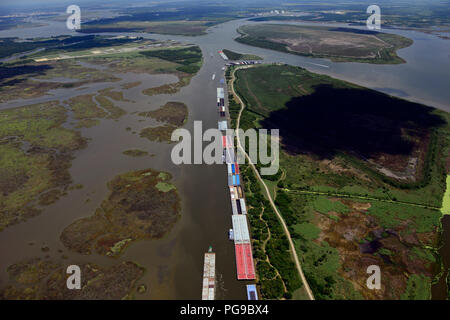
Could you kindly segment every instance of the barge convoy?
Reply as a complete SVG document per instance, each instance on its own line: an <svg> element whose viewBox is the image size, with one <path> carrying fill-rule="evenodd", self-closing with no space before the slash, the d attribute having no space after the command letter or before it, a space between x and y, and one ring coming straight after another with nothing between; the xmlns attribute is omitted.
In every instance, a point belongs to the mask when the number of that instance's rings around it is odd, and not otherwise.
<svg viewBox="0 0 450 320"><path fill-rule="evenodd" d="M215 254L212 250L212 247L210 246L207 253L205 253L204 258L204 264L203 281L202 296L202 300L214 300L215 296Z"/></svg>
<svg viewBox="0 0 450 320"><path fill-rule="evenodd" d="M217 87L217 105L220 118L218 122L218 129L225 133L222 137L223 154L222 158L227 167L228 189L230 196L232 212L232 229L229 229L228 234L229 240L234 241L237 276L238 280L255 280L255 272L250 235L247 218L247 207L245 201L243 188L238 164L236 159L233 136L227 134L228 128L228 122L226 118L224 79L220 80L221 87ZM204 258L203 286L202 291L202 300L214 300L215 296L215 253L212 252L212 247L210 247ZM247 294L248 300L258 300L257 291L255 284L249 284L247 287ZM228 60L223 52L219 52L224 59Z"/></svg>
<svg viewBox="0 0 450 320"><path fill-rule="evenodd" d="M255 280L255 271L250 236L247 220L247 209L242 188L239 166L236 160L234 145L233 136L227 135L228 121L223 119L225 116L225 92L222 86L217 89L217 105L219 109L219 114L222 119L218 122L218 129L226 133L222 136L223 156L224 162L226 163L227 169L228 184L232 210L233 239L235 247L235 252L237 275L238 280ZM225 83L221 79L221 84Z"/></svg>

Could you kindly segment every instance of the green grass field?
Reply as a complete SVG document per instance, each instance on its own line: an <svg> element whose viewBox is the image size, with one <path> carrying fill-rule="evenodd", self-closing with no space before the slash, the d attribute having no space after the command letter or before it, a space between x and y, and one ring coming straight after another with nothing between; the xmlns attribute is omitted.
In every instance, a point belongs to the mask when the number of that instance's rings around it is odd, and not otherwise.
<svg viewBox="0 0 450 320"><path fill-rule="evenodd" d="M15 223L21 222L40 213L41 209L36 202L43 204L50 204L63 195L63 188L68 186L72 181L68 170L73 152L85 146L86 142L78 132L62 127L66 119L66 110L55 101L44 103L0 111L0 168L0 230Z"/></svg>
<svg viewBox="0 0 450 320"><path fill-rule="evenodd" d="M446 183L446 189L445 193L443 197L441 213L445 215L446 214L450 214L450 176L448 175L447 174Z"/></svg>
<svg viewBox="0 0 450 320"><path fill-rule="evenodd" d="M79 31L85 33L120 32L142 32L173 35L192 36L197 36L205 34L207 29L211 24L207 21L186 21L180 20L178 21L128 21L118 22L111 24L91 24L85 26Z"/></svg>
<svg viewBox="0 0 450 320"><path fill-rule="evenodd" d="M401 182L389 177L385 177L375 167L346 150L324 155L307 146L304 152L283 146L280 153L280 167L286 173L280 181L270 181L270 192L276 195L276 204L288 226L309 284L317 299L372 299L429 298L431 285L439 259L437 248L440 229L440 207L446 208L448 203L442 204L446 177L445 162L448 143L446 137L448 133L447 113L418 106L418 110L425 110L430 119L439 119L437 127L430 130L434 136L420 158L424 160L418 168L427 174L416 172L416 181ZM246 105L241 118L241 127L245 129L270 126L273 121L277 121L292 104L293 99L302 99L309 102L296 104L294 108L305 108L311 105L319 109L321 104L309 103L319 87L325 84L336 90L354 90L360 94L373 94L370 90L325 76L311 73L303 69L286 65L263 65L236 72L237 77L235 89ZM384 270L385 288L380 292L375 293L365 287L366 274L363 266L376 263ZM245 192L250 207L256 204L251 178ZM261 226L251 220L252 236L263 237ZM292 297L302 297L301 293L293 290ZM269 230L278 228L273 221L269 226ZM395 98L391 103L408 103ZM282 140L284 136L283 127L279 127ZM263 217L270 219L269 210ZM347 121L343 119L336 117L336 121ZM392 114L386 117L402 117ZM230 107L236 102L230 101ZM315 116L306 112L306 116ZM308 118L304 121L316 121ZM260 240L256 240L257 249ZM266 287L262 286L263 295ZM243 177L250 173L244 172Z"/></svg>
<svg viewBox="0 0 450 320"><path fill-rule="evenodd" d="M245 54L237 53L233 51L227 49L223 49L223 53L231 60L263 60L263 58L259 56L251 54Z"/></svg>
<svg viewBox="0 0 450 320"><path fill-rule="evenodd" d="M397 35L347 28L319 27L287 25L279 24L260 24L256 25L246 25L239 27L238 32L242 35L235 40L245 44L301 55L322 58L328 58L334 61L348 61L383 64L391 64L402 63L406 62L395 53L398 49L410 46L414 42L407 38Z"/></svg>

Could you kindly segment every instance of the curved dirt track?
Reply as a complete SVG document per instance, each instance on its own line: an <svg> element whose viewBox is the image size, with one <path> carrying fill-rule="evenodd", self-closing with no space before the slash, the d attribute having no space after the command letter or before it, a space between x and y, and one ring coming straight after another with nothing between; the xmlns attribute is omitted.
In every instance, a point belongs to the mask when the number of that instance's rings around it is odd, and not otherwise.
<svg viewBox="0 0 450 320"><path fill-rule="evenodd" d="M270 194L268 187L262 179L258 171L255 166L251 163L248 155L242 147L240 141L239 136L240 135L236 134L237 140L237 146L245 155L249 163L257 178L263 186L267 195L267 197L282 226L290 246L290 250L296 266L297 270L302 281L307 294L310 300L315 300L311 289L310 288L302 270L294 245L292 238L285 222L283 218L279 212ZM240 126L240 120L242 112L246 106L241 99L236 93L234 89L235 74L236 70L249 68L249 65L244 67L239 67L233 70L232 74L231 87L232 94L237 98L241 106L237 119L236 126L236 130L238 130Z"/></svg>

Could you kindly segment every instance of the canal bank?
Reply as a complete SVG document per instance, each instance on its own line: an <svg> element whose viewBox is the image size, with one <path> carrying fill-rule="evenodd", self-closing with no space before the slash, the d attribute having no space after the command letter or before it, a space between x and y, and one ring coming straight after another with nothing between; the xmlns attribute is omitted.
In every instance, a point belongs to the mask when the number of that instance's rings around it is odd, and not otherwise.
<svg viewBox="0 0 450 320"><path fill-rule="evenodd" d="M435 283L432 287L432 299L439 300L449 299L449 279L448 281L450 266L450 175L447 175L446 182L446 190L443 197L442 206L441 213L442 211L441 226L441 232L439 241L440 245L439 251L440 257L439 261L441 265L438 283Z"/></svg>

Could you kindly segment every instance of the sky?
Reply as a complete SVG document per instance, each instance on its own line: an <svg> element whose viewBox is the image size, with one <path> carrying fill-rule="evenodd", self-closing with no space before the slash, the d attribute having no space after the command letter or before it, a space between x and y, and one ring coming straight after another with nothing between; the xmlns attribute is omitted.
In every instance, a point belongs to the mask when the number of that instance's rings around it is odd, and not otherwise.
<svg viewBox="0 0 450 320"><path fill-rule="evenodd" d="M73 4L81 6L83 5L100 5L105 7L122 5L124 7L133 4L154 4L160 2L168 3L169 2L189 2L194 4L200 2L205 3L209 0L0 0L0 12L17 13L27 11L47 11L52 9L52 8L60 10L68 6ZM276 6L285 3L324 3L363 3L376 4L380 5L384 3L395 4L421 4L444 3L450 3L450 0L272 0L271 2ZM231 0L231 2L243 3L244 2L256 2L259 0ZM214 3L223 2L220 0L210 0ZM230 3L230 0L223 0L224 3ZM260 0L266 4L267 4L268 0Z"/></svg>

